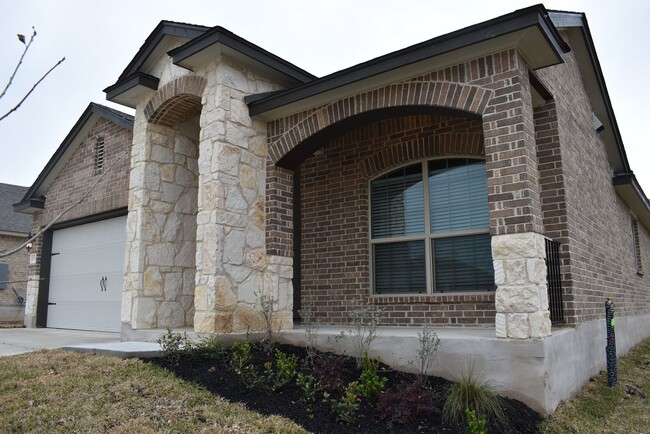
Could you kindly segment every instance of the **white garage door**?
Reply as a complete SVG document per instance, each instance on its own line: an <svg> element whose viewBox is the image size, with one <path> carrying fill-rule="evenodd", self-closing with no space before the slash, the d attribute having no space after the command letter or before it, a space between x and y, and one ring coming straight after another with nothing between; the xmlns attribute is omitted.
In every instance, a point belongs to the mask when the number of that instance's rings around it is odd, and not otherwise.
<svg viewBox="0 0 650 434"><path fill-rule="evenodd" d="M53 233L47 323L47 327L85 330L106 331L120 331L121 327L120 311L123 279L126 216L58 230Z"/></svg>

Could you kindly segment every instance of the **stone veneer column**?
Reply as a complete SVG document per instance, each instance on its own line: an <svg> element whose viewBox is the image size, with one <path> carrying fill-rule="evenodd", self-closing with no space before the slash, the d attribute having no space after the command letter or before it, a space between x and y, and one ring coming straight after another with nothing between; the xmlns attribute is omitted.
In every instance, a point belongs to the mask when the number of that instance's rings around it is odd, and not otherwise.
<svg viewBox="0 0 650 434"><path fill-rule="evenodd" d="M249 94L275 90L273 86L252 73L220 60L205 71L208 82L203 99L199 159L199 197L198 201L195 309L194 330L199 333L230 332L244 332L264 329L258 301L263 293L277 300L274 315L274 328L292 327L292 265L291 258L267 254L265 240L266 144L266 123L250 119L244 97Z"/></svg>
<svg viewBox="0 0 650 434"><path fill-rule="evenodd" d="M497 337L525 339L526 338L540 338L550 335L551 325L548 307L545 255L545 241L544 236L534 233L524 233L493 236L492 241L492 251L497 289L495 304L497 312L495 324Z"/></svg>
<svg viewBox="0 0 650 434"><path fill-rule="evenodd" d="M545 262L545 248L543 232L538 165L531 93L526 62L518 52L511 50L507 61L511 69L494 77L490 86L494 93L483 115L486 161L488 176L488 196L490 212L490 222L496 289L496 333L498 337L523 339L528 338L540 338L550 335Z"/></svg>
<svg viewBox="0 0 650 434"><path fill-rule="evenodd" d="M197 181L197 145L191 136L198 133L197 120L174 128L147 123L143 118L142 111L138 109L135 123L129 198L129 213L127 219L126 261L122 306L122 322L134 329L142 329L192 326L194 314L194 296Z"/></svg>

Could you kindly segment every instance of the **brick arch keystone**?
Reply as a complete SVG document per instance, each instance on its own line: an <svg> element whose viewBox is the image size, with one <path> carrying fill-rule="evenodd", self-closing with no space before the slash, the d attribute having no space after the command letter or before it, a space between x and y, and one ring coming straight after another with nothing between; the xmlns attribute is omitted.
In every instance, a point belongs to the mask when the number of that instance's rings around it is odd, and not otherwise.
<svg viewBox="0 0 650 434"><path fill-rule="evenodd" d="M190 75L186 75L175 79L167 83L161 88L156 93L148 103L144 111L146 119L149 122L172 127L201 113L202 105L201 100L208 81L202 77Z"/></svg>
<svg viewBox="0 0 650 434"><path fill-rule="evenodd" d="M443 81L431 81L414 80L391 85L345 98L319 108L309 114L286 130L283 134L272 142L269 147L269 157L272 163L276 164L282 158L306 139L330 126L346 119L372 111L390 108L421 106L452 110L482 116L493 94L492 90L479 86L462 83Z"/></svg>

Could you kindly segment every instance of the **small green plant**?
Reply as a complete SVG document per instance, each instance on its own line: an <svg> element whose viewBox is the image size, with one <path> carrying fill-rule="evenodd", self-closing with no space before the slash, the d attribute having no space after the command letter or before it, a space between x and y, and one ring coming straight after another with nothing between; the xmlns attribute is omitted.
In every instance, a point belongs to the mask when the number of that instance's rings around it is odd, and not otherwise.
<svg viewBox="0 0 650 434"><path fill-rule="evenodd" d="M475 411L467 409L466 407L465 411L467 422L466 434L487 434L487 420L485 416L480 419L477 418Z"/></svg>
<svg viewBox="0 0 650 434"><path fill-rule="evenodd" d="M262 343L268 346L269 353L274 347L275 343L273 325L273 320L275 308L280 301L271 294L260 292L256 292L255 294L258 300L259 306L259 312L264 322L265 332L265 337Z"/></svg>
<svg viewBox="0 0 650 434"><path fill-rule="evenodd" d="M418 370L418 381L423 385L426 380L427 376L435 360L440 343L440 340L434 330L429 324L425 324L418 333L418 340L419 344L417 352Z"/></svg>
<svg viewBox="0 0 650 434"><path fill-rule="evenodd" d="M193 344L185 332L181 334L172 331L172 329L168 327L167 332L156 341L160 344L163 357L175 364L179 361L181 356L192 351L193 349Z"/></svg>
<svg viewBox="0 0 650 434"><path fill-rule="evenodd" d="M360 398L360 390L358 382L355 381L348 384L340 400L330 399L330 395L328 392L324 392L324 402L329 402L337 416L337 420L343 423L350 424L356 421L358 414Z"/></svg>
<svg viewBox="0 0 650 434"><path fill-rule="evenodd" d="M232 345L231 350L231 355L229 363L229 369L233 372L241 375L250 369L247 367L252 367L250 364L250 360L251 346L249 342L242 343L236 343Z"/></svg>
<svg viewBox="0 0 650 434"><path fill-rule="evenodd" d="M302 391L303 395L301 401L305 404L309 418L313 419L314 415L313 411L313 407L317 399L317 394L324 389L320 383L313 375L298 373L296 379L296 383Z"/></svg>
<svg viewBox="0 0 650 434"><path fill-rule="evenodd" d="M506 417L503 408L504 404L502 398L497 395L495 388L492 383L482 380L475 370L473 366L465 370L459 377L455 378L453 383L448 390L443 410L443 420L448 423L458 426L466 426L467 422L465 410L468 409L475 412L475 416L480 419L485 418L488 420L493 420L503 424L507 423Z"/></svg>
<svg viewBox="0 0 650 434"><path fill-rule="evenodd" d="M365 353L362 359L362 372L359 379L359 389L362 396L370 403L374 405L377 401L378 394L385 388L388 378L379 376L378 372L379 366L379 361L371 358Z"/></svg>
<svg viewBox="0 0 650 434"><path fill-rule="evenodd" d="M203 338L196 343L193 348L193 352L198 357L209 359L217 359L222 357L225 351L223 341L220 335L214 334L216 335L210 335Z"/></svg>
<svg viewBox="0 0 650 434"><path fill-rule="evenodd" d="M296 373L298 358L294 355L288 356L278 349L275 350L275 368L272 362L265 362L261 371L257 370L254 365L247 365L241 372L242 380L247 388L258 390L270 394L272 393L292 380Z"/></svg>
<svg viewBox="0 0 650 434"><path fill-rule="evenodd" d="M310 366L317 354L317 340L320 329L320 320L315 317L315 312L313 300L310 296L303 302L303 307L299 311L302 323L305 329L305 340L306 358L305 362L307 366Z"/></svg>
<svg viewBox="0 0 650 434"><path fill-rule="evenodd" d="M354 355L357 359L357 366L361 367L363 355L369 351L373 341L376 337L379 325L385 316L384 310L367 306L363 306L350 311L351 322L352 326L348 331L355 353Z"/></svg>

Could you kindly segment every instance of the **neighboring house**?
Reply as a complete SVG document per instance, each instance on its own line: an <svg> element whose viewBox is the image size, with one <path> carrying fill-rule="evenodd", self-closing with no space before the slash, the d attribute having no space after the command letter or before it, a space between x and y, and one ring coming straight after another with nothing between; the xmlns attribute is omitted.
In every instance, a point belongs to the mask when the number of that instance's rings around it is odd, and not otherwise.
<svg viewBox="0 0 650 434"><path fill-rule="evenodd" d="M30 284L25 315L25 325L29 327L46 327L106 331L120 331L120 317L122 293L130 153L132 141L133 116L91 102L38 177L15 208L23 212L32 214L34 219L32 232L36 233L85 196L84 201L65 212L43 236L35 242L36 264L29 267Z"/></svg>
<svg viewBox="0 0 650 434"><path fill-rule="evenodd" d="M24 306L19 302L20 298L24 298L26 294L27 282L27 269L29 258L28 250L24 249L5 257L0 257L0 322L22 322L24 315ZM17 248L26 241L31 228L31 217L14 212L12 205L23 197L28 187L0 183L0 254Z"/></svg>
<svg viewBox="0 0 650 434"><path fill-rule="evenodd" d="M232 333L260 329L259 296L264 293L275 299L274 327L290 329L300 307L309 304L323 325L346 325L351 310L366 305L381 307L387 314L382 324L400 326L432 325L464 331L464 346L448 340L440 352L441 361L453 353L456 361L437 368L437 374L452 375L462 360L473 360L486 374L504 383L504 391L547 413L604 366L604 302L609 295L616 301L619 355L650 335L650 283L643 270L650 260L650 206L629 165L584 14L550 11L538 4L318 78L222 28L160 22L115 84L105 90L108 99L135 109L127 208L126 166L119 169L115 186L97 190L119 196L119 201L86 203L69 221L44 237L41 263L31 273L43 283L30 289L25 321L30 325L122 330L123 339L145 339L151 329L190 327L198 333ZM121 297L121 319L98 324L97 304L74 310L71 300L52 299L57 274L79 270L79 261L64 259L65 241L74 247L98 218L115 217L114 210L127 216L126 222L108 219L126 244ZM73 132L17 207L35 214L35 229L43 225L64 205L56 186L79 192L95 178L94 137ZM103 297L107 275L109 288L117 279L117 270L98 258L119 257L117 246L97 242L97 266L90 282ZM67 323L57 322L64 309Z"/></svg>

